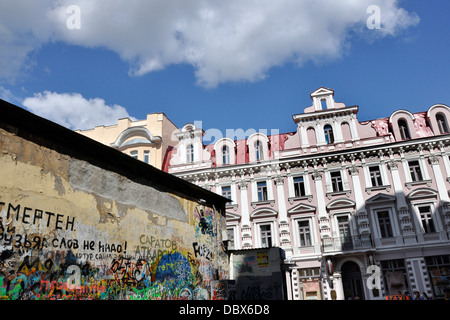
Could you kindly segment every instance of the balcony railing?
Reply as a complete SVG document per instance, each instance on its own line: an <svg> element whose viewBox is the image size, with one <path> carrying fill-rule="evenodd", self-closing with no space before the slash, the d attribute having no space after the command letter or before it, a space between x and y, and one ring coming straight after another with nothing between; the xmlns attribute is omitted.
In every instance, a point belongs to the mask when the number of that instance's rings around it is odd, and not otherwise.
<svg viewBox="0 0 450 320"><path fill-rule="evenodd" d="M357 235L355 236L325 238L322 239L322 252L326 253L333 252L344 252L363 249L368 249L373 248L372 240L370 235Z"/></svg>

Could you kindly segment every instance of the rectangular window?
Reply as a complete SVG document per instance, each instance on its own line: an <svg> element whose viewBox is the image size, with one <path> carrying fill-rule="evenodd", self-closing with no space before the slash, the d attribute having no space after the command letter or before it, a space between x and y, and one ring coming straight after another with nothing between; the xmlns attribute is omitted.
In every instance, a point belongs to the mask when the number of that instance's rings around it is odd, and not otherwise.
<svg viewBox="0 0 450 320"><path fill-rule="evenodd" d="M370 167L369 168L370 177L372 184L372 186L383 186L381 174L379 166L372 166Z"/></svg>
<svg viewBox="0 0 450 320"><path fill-rule="evenodd" d="M384 238L392 237L393 235L391 223L389 213L389 211L380 211L378 212L377 213L379 226L380 228L381 237Z"/></svg>
<svg viewBox="0 0 450 320"><path fill-rule="evenodd" d="M264 201L268 200L267 193L267 187L266 182L258 182L257 185L258 201Z"/></svg>
<svg viewBox="0 0 450 320"><path fill-rule="evenodd" d="M337 217L339 233L341 239L348 239L350 236L350 230L349 225L348 216L339 216L341 217Z"/></svg>
<svg viewBox="0 0 450 320"><path fill-rule="evenodd" d="M261 236L261 246L264 248L268 248L272 246L271 227L270 225L262 225L260 226Z"/></svg>
<svg viewBox="0 0 450 320"><path fill-rule="evenodd" d="M423 179L423 178L420 166L418 161L409 161L408 163L412 181L422 181Z"/></svg>
<svg viewBox="0 0 450 320"><path fill-rule="evenodd" d="M130 154L131 157L135 159L138 159L138 151L134 150L136 151L131 151Z"/></svg>
<svg viewBox="0 0 450 320"><path fill-rule="evenodd" d="M407 279L407 274L405 264L403 259L397 259L395 260L386 260L380 262L382 270L382 274L386 285L386 290L389 295L394 295L403 294L404 291L409 291L409 287Z"/></svg>
<svg viewBox="0 0 450 320"><path fill-rule="evenodd" d="M293 179L294 187L294 191L295 197L305 196L306 195L304 182L303 177L296 177Z"/></svg>
<svg viewBox="0 0 450 320"><path fill-rule="evenodd" d="M425 233L431 233L436 232L432 218L432 213L431 206L420 206L419 209L420 217L423 229Z"/></svg>
<svg viewBox="0 0 450 320"><path fill-rule="evenodd" d="M311 246L311 233L309 223L309 221L301 221L298 223L299 227L299 232L300 242L300 246Z"/></svg>
<svg viewBox="0 0 450 320"><path fill-rule="evenodd" d="M232 200L231 191L231 186L223 186L222 189L222 196L229 199L230 200Z"/></svg>
<svg viewBox="0 0 450 320"><path fill-rule="evenodd" d="M333 192L336 192L343 191L343 187L341 173L340 171L335 171L330 173L331 179L332 188Z"/></svg>
<svg viewBox="0 0 450 320"><path fill-rule="evenodd" d="M433 256L425 258L426 263L429 273L433 289L434 297L437 298L437 297L442 298L445 296L445 289L450 286L450 255L444 255L440 256Z"/></svg>
<svg viewBox="0 0 450 320"><path fill-rule="evenodd" d="M191 144L189 144L186 149L187 164L188 163L192 163L194 160L194 146Z"/></svg>
<svg viewBox="0 0 450 320"><path fill-rule="evenodd" d="M148 164L150 163L150 151L144 151L144 162Z"/></svg>

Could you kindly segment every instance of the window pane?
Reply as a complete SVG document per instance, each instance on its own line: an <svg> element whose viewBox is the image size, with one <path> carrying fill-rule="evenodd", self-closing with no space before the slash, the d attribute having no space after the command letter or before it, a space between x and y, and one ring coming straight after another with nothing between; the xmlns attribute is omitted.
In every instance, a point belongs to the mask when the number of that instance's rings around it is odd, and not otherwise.
<svg viewBox="0 0 450 320"><path fill-rule="evenodd" d="M430 233L435 232L435 229L434 224L432 220L432 214L431 207L429 206L421 206L423 207L419 207L419 209L422 225L425 233Z"/></svg>
<svg viewBox="0 0 450 320"><path fill-rule="evenodd" d="M326 143L329 144L334 143L334 137L332 127L330 125L326 125L324 128L324 132Z"/></svg>
<svg viewBox="0 0 450 320"><path fill-rule="evenodd" d="M343 191L343 188L341 174L339 171L335 171L330 173L333 192Z"/></svg>
<svg viewBox="0 0 450 320"><path fill-rule="evenodd" d="M261 246L265 248L271 247L272 246L271 231L271 226L269 225L261 225L260 229L261 231Z"/></svg>
<svg viewBox="0 0 450 320"><path fill-rule="evenodd" d="M310 232L309 221L300 221L299 223L299 227L300 245L303 246L310 246L311 244L311 236Z"/></svg>
<svg viewBox="0 0 450 320"><path fill-rule="evenodd" d="M231 200L232 199L231 196L231 186L223 186L222 189L222 196Z"/></svg>
<svg viewBox="0 0 450 320"><path fill-rule="evenodd" d="M378 212L378 219L380 230L381 236L382 238L391 237L393 236L392 230L389 213L388 211L380 211L382 212Z"/></svg>
<svg viewBox="0 0 450 320"><path fill-rule="evenodd" d="M258 201L264 201L268 199L267 194L267 189L266 182L259 182L257 183Z"/></svg>
<svg viewBox="0 0 450 320"><path fill-rule="evenodd" d="M295 177L294 180L294 189L295 197L303 196L306 194L305 189L303 177Z"/></svg>
<svg viewBox="0 0 450 320"><path fill-rule="evenodd" d="M408 162L411 176L412 181L419 181L423 180L423 177L421 171L420 166L418 161L410 161Z"/></svg>
<svg viewBox="0 0 450 320"><path fill-rule="evenodd" d="M369 167L370 176L372 184L372 186L379 186L383 185L382 181L381 174L379 166L371 166L373 167Z"/></svg>

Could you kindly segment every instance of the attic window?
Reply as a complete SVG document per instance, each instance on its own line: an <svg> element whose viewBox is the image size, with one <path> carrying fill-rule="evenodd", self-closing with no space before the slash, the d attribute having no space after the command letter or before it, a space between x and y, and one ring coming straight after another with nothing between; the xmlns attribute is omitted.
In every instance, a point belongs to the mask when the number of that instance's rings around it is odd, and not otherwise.
<svg viewBox="0 0 450 320"><path fill-rule="evenodd" d="M264 156L263 155L263 146L260 140L257 140L255 143L255 149L256 161L263 160Z"/></svg>
<svg viewBox="0 0 450 320"><path fill-rule="evenodd" d="M448 127L445 116L441 113L440 113L436 115L436 118L438 125L439 130L441 134L448 133L449 133Z"/></svg>
<svg viewBox="0 0 450 320"><path fill-rule="evenodd" d="M404 140L411 139L411 138L406 120L402 119L398 120L398 125L400 133L401 139Z"/></svg>

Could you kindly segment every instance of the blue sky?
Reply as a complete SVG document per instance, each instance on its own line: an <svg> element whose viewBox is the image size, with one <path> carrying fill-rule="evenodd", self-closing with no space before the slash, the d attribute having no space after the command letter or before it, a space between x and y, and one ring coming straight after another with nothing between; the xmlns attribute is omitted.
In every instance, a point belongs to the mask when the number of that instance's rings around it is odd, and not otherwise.
<svg viewBox="0 0 450 320"><path fill-rule="evenodd" d="M414 112L425 111L436 102L450 105L450 18L450 0L420 0L398 1L383 0L359 1L322 1L280 0L274 4L269 1L206 1L202 0L130 1L111 0L9 1L0 3L0 97L73 129L86 128L113 122L126 115L143 120L148 113L163 112L180 128L187 122L202 121L203 129L216 128L225 133L226 129L263 129L290 132L296 130L291 115L299 113L311 105L309 94L320 86L335 89L335 101L360 106L358 119L362 121L385 117L400 108ZM380 8L381 28L367 28L367 19L372 15L365 10L373 3ZM81 17L79 29L68 29L66 22L71 17ZM69 5L77 5L79 16L74 11L66 12Z"/></svg>

